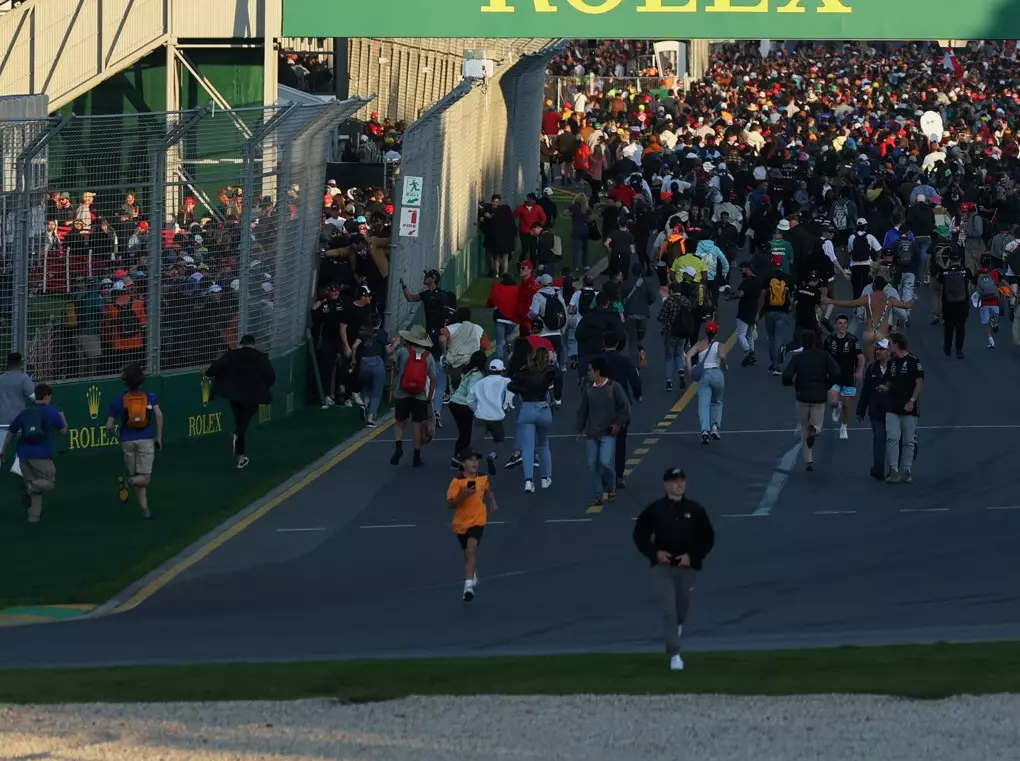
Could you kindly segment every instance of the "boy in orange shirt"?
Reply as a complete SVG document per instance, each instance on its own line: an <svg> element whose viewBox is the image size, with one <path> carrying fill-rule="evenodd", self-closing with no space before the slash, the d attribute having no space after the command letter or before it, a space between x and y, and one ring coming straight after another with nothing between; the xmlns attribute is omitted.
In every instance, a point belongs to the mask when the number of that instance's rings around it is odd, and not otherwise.
<svg viewBox="0 0 1020 761"><path fill-rule="evenodd" d="M455 511L451 527L457 536L465 558L465 569L463 599L467 603L473 600L478 581L477 576L477 548L482 538L487 517L486 503L494 513L498 508L489 483L489 477L478 474L478 462L482 455L470 449L459 454L462 470L450 483L447 493L447 505Z"/></svg>

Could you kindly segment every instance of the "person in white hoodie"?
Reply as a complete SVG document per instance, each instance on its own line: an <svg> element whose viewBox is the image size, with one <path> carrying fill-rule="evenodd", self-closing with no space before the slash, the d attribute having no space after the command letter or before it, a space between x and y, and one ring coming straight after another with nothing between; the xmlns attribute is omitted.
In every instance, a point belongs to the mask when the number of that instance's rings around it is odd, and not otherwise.
<svg viewBox="0 0 1020 761"><path fill-rule="evenodd" d="M505 439L505 411L513 408L513 396L506 391L511 379L503 376L505 365L501 359L492 359L488 366L488 375L475 383L468 394L467 403L474 415L472 430L472 448L477 451L481 451L486 433L491 434L494 447L486 456L486 462L489 475L496 475L499 448Z"/></svg>

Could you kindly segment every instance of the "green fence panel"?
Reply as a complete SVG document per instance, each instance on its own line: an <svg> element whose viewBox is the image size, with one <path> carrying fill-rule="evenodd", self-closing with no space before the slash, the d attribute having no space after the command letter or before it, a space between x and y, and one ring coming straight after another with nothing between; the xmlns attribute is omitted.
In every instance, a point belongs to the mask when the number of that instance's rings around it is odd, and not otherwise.
<svg viewBox="0 0 1020 761"><path fill-rule="evenodd" d="M200 370L148 377L144 388L158 395L164 418L164 443L231 432L229 406L223 399L211 398L211 383ZM66 451L81 452L119 445L117 439L106 432L105 424L110 406L116 398L124 394L124 386L118 379L108 379L61 384L54 386L54 404L66 417L70 434L63 438L61 447ZM287 417L307 405L308 361L306 349L303 345L272 361L276 374L272 404L261 406L257 419L257 425L265 425Z"/></svg>

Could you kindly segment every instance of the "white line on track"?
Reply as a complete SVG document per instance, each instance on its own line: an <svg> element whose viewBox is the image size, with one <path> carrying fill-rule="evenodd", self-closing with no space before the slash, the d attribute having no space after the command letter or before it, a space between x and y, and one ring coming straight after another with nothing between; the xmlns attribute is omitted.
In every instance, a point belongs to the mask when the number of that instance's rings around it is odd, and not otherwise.
<svg viewBox="0 0 1020 761"><path fill-rule="evenodd" d="M277 533L293 533L316 532L320 532L328 530L324 527L310 527L308 528L284 528L276 529Z"/></svg>
<svg viewBox="0 0 1020 761"><path fill-rule="evenodd" d="M904 513L924 513L945 512L949 512L950 508L903 508L898 511Z"/></svg>
<svg viewBox="0 0 1020 761"><path fill-rule="evenodd" d="M995 506L987 507L986 510L995 511L1001 511L1020 510L1020 505L1011 505L1007 506Z"/></svg>
<svg viewBox="0 0 1020 761"><path fill-rule="evenodd" d="M543 522L552 524L565 523L581 523L590 522L593 520L590 518L571 518L569 519L547 519Z"/></svg>
<svg viewBox="0 0 1020 761"><path fill-rule="evenodd" d="M415 528L417 524L384 524L380 525L363 525L359 527L362 529L387 529L410 528Z"/></svg>
<svg viewBox="0 0 1020 761"><path fill-rule="evenodd" d="M771 514L771 510L777 503L782 491L790 477L790 473L800 454L801 445L799 441L785 453L773 473L769 483L754 513L758 516L767 516Z"/></svg>
<svg viewBox="0 0 1020 761"><path fill-rule="evenodd" d="M857 510L823 510L819 511L814 511L813 515L842 515L857 514Z"/></svg>
<svg viewBox="0 0 1020 761"><path fill-rule="evenodd" d="M755 513L735 514L724 514L719 517L723 518L752 518L769 517L768 514L761 514L754 512Z"/></svg>

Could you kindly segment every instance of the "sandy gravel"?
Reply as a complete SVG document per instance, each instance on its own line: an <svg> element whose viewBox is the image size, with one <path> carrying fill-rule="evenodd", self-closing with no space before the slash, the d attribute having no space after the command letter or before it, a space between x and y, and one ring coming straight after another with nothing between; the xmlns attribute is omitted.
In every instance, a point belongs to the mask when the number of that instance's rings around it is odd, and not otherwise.
<svg viewBox="0 0 1020 761"><path fill-rule="evenodd" d="M774 699L709 697L574 697L562 698L413 698L386 703L343 705L325 701L0 707L0 759L72 761L516 761L619 761L681 758L696 761L798 761L804 759L865 759L869 761L1010 761L1020 758L1020 695L921 702L885 698L834 696Z"/></svg>

